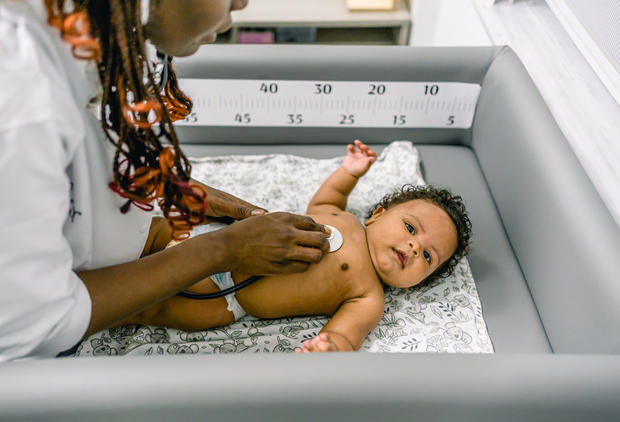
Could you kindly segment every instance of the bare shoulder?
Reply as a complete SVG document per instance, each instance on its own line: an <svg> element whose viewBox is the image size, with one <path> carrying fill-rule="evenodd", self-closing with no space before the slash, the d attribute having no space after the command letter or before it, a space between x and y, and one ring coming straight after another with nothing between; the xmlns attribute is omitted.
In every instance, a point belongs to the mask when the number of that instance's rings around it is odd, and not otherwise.
<svg viewBox="0 0 620 422"><path fill-rule="evenodd" d="M342 232L343 235L350 232L364 232L364 226L356 216L346 211L337 209L330 212L308 215L312 217L317 223L330 225L335 227Z"/></svg>

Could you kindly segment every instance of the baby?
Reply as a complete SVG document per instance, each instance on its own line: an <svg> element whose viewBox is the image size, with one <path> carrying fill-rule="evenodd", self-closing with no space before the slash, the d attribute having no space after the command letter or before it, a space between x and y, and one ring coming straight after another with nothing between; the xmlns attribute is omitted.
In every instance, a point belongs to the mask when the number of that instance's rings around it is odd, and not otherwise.
<svg viewBox="0 0 620 422"><path fill-rule="evenodd" d="M379 323L383 315L385 302L384 285L405 289L416 285L424 280L449 275L458 261L468 251L471 231L471 225L461 198L441 189L406 185L399 191L385 196L369 215L364 225L353 215L345 211L348 196L359 180L376 160L377 154L357 139L353 145L348 145L348 153L343 163L320 187L308 205L307 214L319 223L335 227L342 235L343 245L303 273L288 275L266 276L253 284L223 298L204 301L173 297L131 318L123 323L165 326L188 330L197 330L229 324L246 314L261 318L324 314L332 317L316 337L303 343L298 352L350 351L359 349L367 336ZM192 286L191 291L197 293L209 293L219 291L249 278L252 274L227 273L213 275Z"/></svg>

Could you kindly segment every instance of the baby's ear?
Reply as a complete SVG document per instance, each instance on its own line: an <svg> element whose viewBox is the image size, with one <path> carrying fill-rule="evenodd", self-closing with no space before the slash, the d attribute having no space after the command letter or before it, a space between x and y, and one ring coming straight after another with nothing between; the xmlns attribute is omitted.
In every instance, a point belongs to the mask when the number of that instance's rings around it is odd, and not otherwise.
<svg viewBox="0 0 620 422"><path fill-rule="evenodd" d="M370 218L365 222L365 226L368 226L378 219L386 210L386 209L381 206L378 206L373 212Z"/></svg>

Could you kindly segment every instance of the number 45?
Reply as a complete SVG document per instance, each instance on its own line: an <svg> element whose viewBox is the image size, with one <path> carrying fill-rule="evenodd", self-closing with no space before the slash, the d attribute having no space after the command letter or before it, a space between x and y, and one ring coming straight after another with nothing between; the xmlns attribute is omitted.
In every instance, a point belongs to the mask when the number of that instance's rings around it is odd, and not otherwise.
<svg viewBox="0 0 620 422"><path fill-rule="evenodd" d="M250 113L240 114L239 113L235 115L234 120L236 123L243 124L247 124L252 122Z"/></svg>

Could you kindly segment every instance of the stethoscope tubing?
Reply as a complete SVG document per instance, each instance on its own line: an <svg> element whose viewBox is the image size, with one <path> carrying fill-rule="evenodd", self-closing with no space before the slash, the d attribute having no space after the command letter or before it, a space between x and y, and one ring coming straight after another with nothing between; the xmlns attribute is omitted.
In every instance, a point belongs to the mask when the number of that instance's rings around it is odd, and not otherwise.
<svg viewBox="0 0 620 422"><path fill-rule="evenodd" d="M181 291L176 295L185 298L199 300L206 300L219 298L235 292L245 287L246 287L262 278L262 276L253 276L236 285L226 289L216 292L204 294L195 293L187 291Z"/></svg>
<svg viewBox="0 0 620 422"><path fill-rule="evenodd" d="M222 297L235 292L257 281L263 277L261 276L253 276L236 285L218 292L203 294L195 293L187 291L181 291L176 295L184 298L200 300L208 300ZM330 252L334 252L342 246L343 238L339 230L332 226L326 225L332 232L329 238L330 246Z"/></svg>

